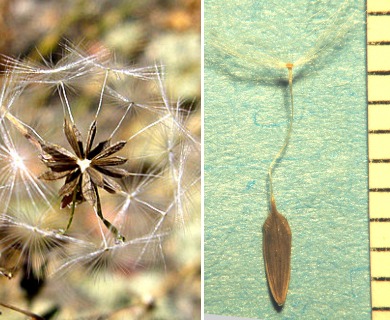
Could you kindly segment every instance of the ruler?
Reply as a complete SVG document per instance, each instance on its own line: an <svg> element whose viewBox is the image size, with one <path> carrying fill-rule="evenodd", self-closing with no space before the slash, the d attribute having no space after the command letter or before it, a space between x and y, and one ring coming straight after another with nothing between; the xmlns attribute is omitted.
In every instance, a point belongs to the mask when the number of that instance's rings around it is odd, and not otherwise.
<svg viewBox="0 0 390 320"><path fill-rule="evenodd" d="M367 61L368 95L368 146L369 168L369 206L370 228L370 252L371 274L371 296L372 320L390 319L390 0L367 0Z"/></svg>

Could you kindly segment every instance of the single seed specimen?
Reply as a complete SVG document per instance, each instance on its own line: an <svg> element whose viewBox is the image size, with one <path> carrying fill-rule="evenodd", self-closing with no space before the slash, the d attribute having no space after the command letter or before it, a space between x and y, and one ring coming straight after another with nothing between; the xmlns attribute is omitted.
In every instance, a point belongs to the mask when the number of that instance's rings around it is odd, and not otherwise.
<svg viewBox="0 0 390 320"><path fill-rule="evenodd" d="M277 162L283 155L288 145L291 136L294 113L293 90L293 63L287 63L286 67L288 70L288 80L290 95L291 110L290 117L290 121L284 143L270 165L268 170L270 193L270 213L263 226L263 253L267 277L270 290L275 301L280 307L284 304L288 290L290 275L291 242L292 234L288 222L277 210L274 195L272 173Z"/></svg>
<svg viewBox="0 0 390 320"><path fill-rule="evenodd" d="M270 290L275 301L279 306L283 306L286 299L290 277L291 240L292 240L291 230L287 221L277 210L274 198L271 198L271 211L263 226L263 252L267 277Z"/></svg>

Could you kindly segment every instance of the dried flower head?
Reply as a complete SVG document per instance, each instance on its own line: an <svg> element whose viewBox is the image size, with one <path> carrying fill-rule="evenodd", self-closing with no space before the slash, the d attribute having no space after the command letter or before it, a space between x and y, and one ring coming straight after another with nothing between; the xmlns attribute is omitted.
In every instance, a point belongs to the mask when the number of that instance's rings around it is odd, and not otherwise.
<svg viewBox="0 0 390 320"><path fill-rule="evenodd" d="M163 67L157 66L137 68L123 66L92 48L85 53L67 46L63 59L44 60L43 63L13 60L7 65L10 70L0 89L0 168L0 245L0 279L7 295L3 300L12 307L16 296L23 298L22 305L37 305L48 300L61 318L68 318L117 316L117 297L126 296L125 311L138 306L139 299L150 293L156 300L169 295L168 305L176 305L177 295L171 296L165 288L169 287L170 275L166 276L167 270L188 265L185 261L176 257L171 248L181 255L181 244L188 241L175 241L178 223L186 228L199 224L199 219L186 220L199 212L197 190L199 186L200 142L197 136L198 130L191 124L200 114L182 102L173 103L166 92ZM163 279L161 289L142 285L139 292L128 287L124 275L131 273L150 279L148 265ZM76 210L83 212L71 232L67 234ZM198 255L198 241L189 241L193 249L186 260ZM113 298L102 303L99 295L90 299L90 290ZM192 272L182 274L183 280L193 279ZM147 307L151 316L160 314L160 307L152 311ZM169 247L169 255L165 256L166 240ZM182 318L194 318L184 315L171 309ZM9 318L6 310L1 306L5 318ZM55 182L55 192L50 185L50 181ZM105 281L104 275L110 276L110 281Z"/></svg>
<svg viewBox="0 0 390 320"><path fill-rule="evenodd" d="M93 207L97 207L98 214L108 228L116 235L118 235L116 228L103 218L100 206L100 201L97 186L111 193L115 193L121 190L120 185L111 178L121 178L129 174L127 171L121 168L114 167L125 163L128 159L121 157L112 155L118 152L126 145L126 141L120 141L112 145L110 143L110 139L101 142L92 148L96 131L96 120L93 121L89 129L85 149L83 144L81 135L75 124L71 124L66 118L64 121L64 131L66 138L75 154L58 145L44 142L40 142L42 150L41 159L49 169L38 178L48 180L54 180L66 178L63 187L59 190L59 194L62 198L61 205L61 209L72 203L72 211L70 220L66 230L70 227L74 210L75 203L78 202L88 201Z"/></svg>

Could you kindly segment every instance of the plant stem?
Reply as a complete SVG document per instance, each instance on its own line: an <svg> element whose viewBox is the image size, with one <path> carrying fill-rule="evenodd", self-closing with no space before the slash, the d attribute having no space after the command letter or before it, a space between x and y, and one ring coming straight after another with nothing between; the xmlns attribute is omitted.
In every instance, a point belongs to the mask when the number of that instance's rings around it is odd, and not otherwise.
<svg viewBox="0 0 390 320"><path fill-rule="evenodd" d="M115 226L111 224L108 220L105 219L102 212L100 198L97 187L94 185L93 187L96 194L96 197L97 201L96 206L97 214L99 217L103 222L108 229L115 235L116 239L122 242L126 241L125 240L125 237L123 237Z"/></svg>
<svg viewBox="0 0 390 320"><path fill-rule="evenodd" d="M72 203L71 212L70 216L66 229L65 228L64 233L66 233L70 227L73 220L74 213L75 211L75 207L77 195L77 193L80 187L78 183L74 191L73 190Z"/></svg>
<svg viewBox="0 0 390 320"><path fill-rule="evenodd" d="M0 306L2 306L6 308L10 309L23 314L29 317L33 320L45 320L44 318L38 315L33 313L16 307L5 303L0 302Z"/></svg>
<svg viewBox="0 0 390 320"><path fill-rule="evenodd" d="M289 126L287 131L284 143L277 154L272 161L269 167L268 173L269 177L270 191L270 203L275 202L274 197L273 186L272 173L277 162L281 157L285 151L288 145L291 136L294 114L293 91L293 75L292 71L293 65L289 63L286 66L288 70L288 78L290 97L291 106L291 110L289 122Z"/></svg>

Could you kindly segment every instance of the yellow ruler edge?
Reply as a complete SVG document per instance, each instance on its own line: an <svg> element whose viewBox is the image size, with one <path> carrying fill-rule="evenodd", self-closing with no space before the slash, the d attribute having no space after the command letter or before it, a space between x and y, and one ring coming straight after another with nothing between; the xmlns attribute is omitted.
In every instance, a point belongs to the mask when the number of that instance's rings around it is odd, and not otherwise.
<svg viewBox="0 0 390 320"><path fill-rule="evenodd" d="M390 319L390 0L367 0L367 60L368 110L368 146L369 168L369 202L370 236L371 293L372 313L372 320L379 320Z"/></svg>

